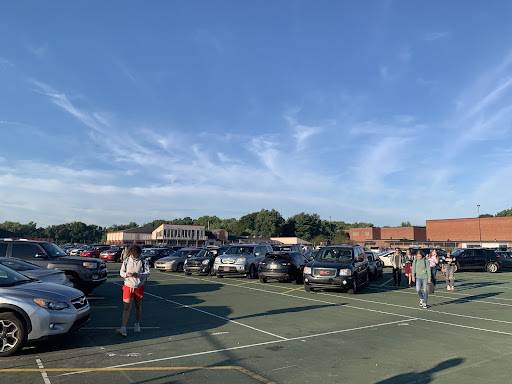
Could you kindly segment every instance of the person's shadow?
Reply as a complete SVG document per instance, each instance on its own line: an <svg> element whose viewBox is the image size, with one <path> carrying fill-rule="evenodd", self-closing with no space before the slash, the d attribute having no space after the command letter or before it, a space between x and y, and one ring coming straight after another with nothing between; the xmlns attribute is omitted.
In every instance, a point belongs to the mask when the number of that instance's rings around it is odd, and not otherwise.
<svg viewBox="0 0 512 384"><path fill-rule="evenodd" d="M451 368L461 364L465 360L461 358L454 358L440 363L428 370L420 372L413 372L397 375L381 381L380 381L375 384L390 384L405 383L409 384L412 383L431 383L434 379L434 373Z"/></svg>

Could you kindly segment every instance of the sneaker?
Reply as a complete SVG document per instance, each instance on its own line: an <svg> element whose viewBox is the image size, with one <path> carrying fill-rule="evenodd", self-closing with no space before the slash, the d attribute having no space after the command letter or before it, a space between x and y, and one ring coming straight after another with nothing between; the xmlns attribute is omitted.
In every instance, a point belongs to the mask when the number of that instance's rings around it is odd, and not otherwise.
<svg viewBox="0 0 512 384"><path fill-rule="evenodd" d="M424 300L422 299L420 299L420 301L419 305L422 306L424 305Z"/></svg>
<svg viewBox="0 0 512 384"><path fill-rule="evenodd" d="M139 333L141 332L141 328L139 323L135 323L134 326L134 331L135 333Z"/></svg>
<svg viewBox="0 0 512 384"><path fill-rule="evenodd" d="M127 332L126 327L123 327L123 326L118 329L116 329L116 333L124 337L127 337Z"/></svg>
<svg viewBox="0 0 512 384"><path fill-rule="evenodd" d="M451 291L454 292L454 287L451 287Z"/></svg>
<svg viewBox="0 0 512 384"><path fill-rule="evenodd" d="M429 308L428 307L427 304L423 303L422 307L425 309Z"/></svg>
<svg viewBox="0 0 512 384"><path fill-rule="evenodd" d="M447 286L447 290L450 291L451 289L451 287L449 286Z"/></svg>

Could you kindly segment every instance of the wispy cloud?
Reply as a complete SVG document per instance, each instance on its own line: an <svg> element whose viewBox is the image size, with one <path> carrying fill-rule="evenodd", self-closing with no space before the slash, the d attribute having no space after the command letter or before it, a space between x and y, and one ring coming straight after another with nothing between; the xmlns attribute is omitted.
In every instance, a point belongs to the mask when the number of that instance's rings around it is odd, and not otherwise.
<svg viewBox="0 0 512 384"><path fill-rule="evenodd" d="M450 34L447 32L428 32L424 34L423 39L426 41L434 41L445 38Z"/></svg>
<svg viewBox="0 0 512 384"><path fill-rule="evenodd" d="M42 60L46 59L47 56L49 51L49 48L47 43L45 43L39 46L31 46L31 44L28 48L31 53L39 59Z"/></svg>

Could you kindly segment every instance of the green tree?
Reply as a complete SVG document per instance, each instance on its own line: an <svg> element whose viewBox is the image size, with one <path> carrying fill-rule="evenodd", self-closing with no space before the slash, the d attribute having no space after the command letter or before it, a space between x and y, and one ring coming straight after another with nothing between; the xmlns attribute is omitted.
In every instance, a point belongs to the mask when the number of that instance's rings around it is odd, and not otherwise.
<svg viewBox="0 0 512 384"><path fill-rule="evenodd" d="M309 241L313 238L321 234L322 222L318 214L307 214L302 212L295 215L288 219L287 233L292 227L294 235L295 236L303 239Z"/></svg>
<svg viewBox="0 0 512 384"><path fill-rule="evenodd" d="M207 230L210 229L218 229L220 228L221 220L216 216L203 216L196 219L193 221L195 225L204 225Z"/></svg>
<svg viewBox="0 0 512 384"><path fill-rule="evenodd" d="M406 221L408 222L403 222L401 223L401 227L410 227L412 226L410 222L411 221Z"/></svg>
<svg viewBox="0 0 512 384"><path fill-rule="evenodd" d="M477 217L482 218L494 217L494 215L490 214L481 214Z"/></svg>
<svg viewBox="0 0 512 384"><path fill-rule="evenodd" d="M257 213L258 212L254 212L243 216L239 219L234 232L233 234L239 236L246 236L255 235L255 220Z"/></svg>
<svg viewBox="0 0 512 384"><path fill-rule="evenodd" d="M512 216L512 208L510 209L506 209L497 213L496 214L495 216L497 217Z"/></svg>
<svg viewBox="0 0 512 384"><path fill-rule="evenodd" d="M283 228L285 223L284 219L279 212L274 209L270 211L263 209L256 214L254 221L254 228L255 234L260 235L266 237L277 237L282 236L283 232Z"/></svg>

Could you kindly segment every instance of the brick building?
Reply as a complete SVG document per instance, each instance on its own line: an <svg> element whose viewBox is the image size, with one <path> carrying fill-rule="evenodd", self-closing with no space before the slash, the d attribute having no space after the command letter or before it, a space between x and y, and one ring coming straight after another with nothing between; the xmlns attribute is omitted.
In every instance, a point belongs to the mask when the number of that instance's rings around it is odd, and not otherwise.
<svg viewBox="0 0 512 384"><path fill-rule="evenodd" d="M358 228L354 228L344 231L349 234L351 240L358 244L364 245L370 247L387 247L401 244L401 243L424 242L427 240L426 231L426 227L411 226L413 227L396 227L382 228L376 227Z"/></svg>
<svg viewBox="0 0 512 384"><path fill-rule="evenodd" d="M512 246L512 216L505 217L472 218L458 219L426 220L427 236L427 241L454 241L460 243L460 246L472 246L479 245L492 247L501 246Z"/></svg>
<svg viewBox="0 0 512 384"><path fill-rule="evenodd" d="M125 230L112 232L107 232L107 244L125 244L129 243L140 244L146 244L150 239L154 228L148 227L138 227Z"/></svg>

